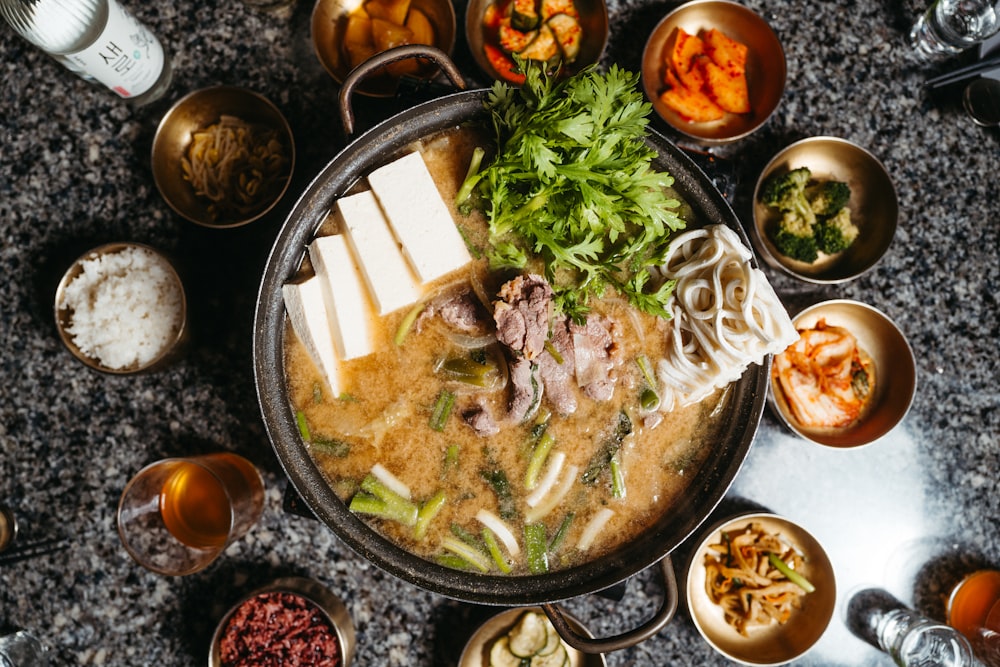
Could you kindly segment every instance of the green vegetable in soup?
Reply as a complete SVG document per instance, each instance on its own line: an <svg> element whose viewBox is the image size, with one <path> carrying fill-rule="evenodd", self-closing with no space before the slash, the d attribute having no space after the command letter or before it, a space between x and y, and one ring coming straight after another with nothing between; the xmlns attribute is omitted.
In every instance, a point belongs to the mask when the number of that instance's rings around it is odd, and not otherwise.
<svg viewBox="0 0 1000 667"><path fill-rule="evenodd" d="M632 422L625 412L621 410L613 430L602 442L592 458L587 468L582 475L582 481L587 484L593 484L604 471L610 469L611 462L623 444L624 438L631 434L633 430Z"/></svg>
<svg viewBox="0 0 1000 667"><path fill-rule="evenodd" d="M588 311L588 300L612 286L638 308L661 317L670 317L666 307L674 285L651 280L650 267L661 263L671 231L685 227L676 210L680 202L667 193L674 178L651 167L657 153L644 142L651 107L637 87L638 75L613 66L605 75L591 67L576 75L559 81L547 74L541 64L525 62L526 82L519 88L497 81L486 101L495 133L496 155L484 168L468 176L459 195L478 194L489 223L489 259L493 268L524 268L530 256L537 255L544 259L546 277L556 290L556 303L561 311L580 321Z"/></svg>

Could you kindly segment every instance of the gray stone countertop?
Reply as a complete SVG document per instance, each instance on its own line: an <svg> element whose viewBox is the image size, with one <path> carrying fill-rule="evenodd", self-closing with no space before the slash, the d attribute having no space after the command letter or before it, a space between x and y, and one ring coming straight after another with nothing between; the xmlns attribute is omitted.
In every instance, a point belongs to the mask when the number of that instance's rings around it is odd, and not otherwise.
<svg viewBox="0 0 1000 667"><path fill-rule="evenodd" d="M309 41L310 4L302 0L285 16L261 13L234 1L126 3L164 42L174 57L174 83L165 98L139 110L76 78L4 26L0 27L0 275L0 500L14 507L22 523L22 538L66 535L68 550L0 568L0 625L27 628L42 639L54 665L204 665L210 635L226 608L250 590L279 576L302 575L321 581L344 600L358 630L357 665L455 665L467 636L498 609L446 599L384 573L353 552L319 522L282 511L285 480L262 426L252 378L251 321L257 286L268 248L295 196L341 147L335 85L318 64ZM766 17L787 49L788 87L780 108L760 132L716 152L732 160L739 178L733 206L746 223L748 195L761 168L779 148L809 135L833 135L858 143L883 160L898 190L901 218L891 249L873 271L847 284L815 288L767 271L790 311L829 297L862 300L891 316L906 335L917 359L918 390L908 417L885 439L860 451L830 451L795 438L766 410L756 442L726 502L752 501L803 523L825 545L838 572L839 608L825 635L798 665L889 665L891 661L846 631L841 610L851 588L866 584L883 587L931 616L943 618L941 597L962 574L981 566L1000 567L1000 362L997 294L1000 290L1000 134L975 126L959 107L956 91L931 96L920 82L969 58L929 66L915 60L904 35L924 4L918 0L899 2L749 0L746 4ZM291 193L272 215L246 228L224 231L198 229L172 213L154 187L149 164L150 144L159 119L171 102L193 89L216 84L244 85L269 97L285 112L297 138L299 157ZM186 357L165 372L132 377L109 377L89 370L70 356L55 333L52 310L55 283L74 257L99 242L142 241L174 255L191 299L192 341ZM218 450L234 450L259 464L267 483L266 507L260 523L204 572L176 579L151 574L130 561L116 534L114 516L119 495L130 475L157 458ZM637 647L606 655L609 666L729 664L703 642L683 609L665 630ZM657 578L647 570L630 580L622 603L589 596L567 603L600 636L635 623L657 605ZM637 71L643 42L673 2L611 1L612 33L605 60ZM359 117L390 116L393 101L359 103ZM460 36L455 59L478 84L465 41Z"/></svg>

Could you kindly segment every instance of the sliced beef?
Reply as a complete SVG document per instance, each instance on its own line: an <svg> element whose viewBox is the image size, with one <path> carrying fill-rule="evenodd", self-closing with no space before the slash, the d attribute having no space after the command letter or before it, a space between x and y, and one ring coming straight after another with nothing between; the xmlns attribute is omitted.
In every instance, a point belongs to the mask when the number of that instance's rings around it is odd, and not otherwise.
<svg viewBox="0 0 1000 667"><path fill-rule="evenodd" d="M552 334L549 341L559 357L558 361L547 349L537 359L546 397L556 411L563 416L574 413L577 408L577 399L575 375L575 366L572 337L569 331L569 318L561 315L555 318L552 325Z"/></svg>
<svg viewBox="0 0 1000 667"><path fill-rule="evenodd" d="M536 363L524 358L512 359L509 365L510 381L509 385L511 390L507 417L511 422L520 423L534 417L540 405L543 387Z"/></svg>
<svg viewBox="0 0 1000 667"><path fill-rule="evenodd" d="M583 324L569 322L569 329L573 343L573 353L577 382L587 396L598 401L610 400L614 392L616 381L615 369L621 362L619 351L615 341L617 326L614 321L602 316L590 315Z"/></svg>
<svg viewBox="0 0 1000 667"><path fill-rule="evenodd" d="M528 274L518 276L504 284L499 291L499 300L494 303L494 320L496 325L498 340L512 351L515 356L531 360L542 354L549 332L549 327L553 312L553 289L543 277L535 274Z"/></svg>
<svg viewBox="0 0 1000 667"><path fill-rule="evenodd" d="M439 318L452 329L470 335L476 336L486 334L492 326L488 313L472 291L453 291L434 298L422 312L418 321L418 327L422 325L424 321L435 317Z"/></svg>
<svg viewBox="0 0 1000 667"><path fill-rule="evenodd" d="M477 400L477 402L462 411L462 418L475 432L478 436L485 437L496 435L501 429L485 404L482 400Z"/></svg>

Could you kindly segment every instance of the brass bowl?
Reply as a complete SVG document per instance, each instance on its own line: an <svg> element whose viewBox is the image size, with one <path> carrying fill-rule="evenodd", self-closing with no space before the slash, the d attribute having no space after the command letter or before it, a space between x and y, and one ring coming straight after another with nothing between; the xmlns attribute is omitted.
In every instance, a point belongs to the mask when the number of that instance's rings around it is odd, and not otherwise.
<svg viewBox="0 0 1000 667"><path fill-rule="evenodd" d="M311 38L315 54L328 73L340 85L352 69L343 47L344 34L349 14L364 4L364 0L317 0L311 15ZM410 7L418 9L427 16L434 30L434 46L450 56L454 50L456 31L455 10L450 0L412 0ZM371 97L392 97L396 93L399 77L386 74L366 78L355 90L360 94ZM419 79L431 79L437 74L438 68L429 63L421 62L419 70L414 76Z"/></svg>
<svg viewBox="0 0 1000 667"><path fill-rule="evenodd" d="M342 667L351 667L356 647L356 632L349 613L341 600L327 588L314 580L301 577L284 577L251 592L234 604L220 620L213 635L210 646L208 660L209 667L221 667L222 663L220 648L221 641L231 617L246 602L260 595L268 593L289 593L307 600L323 614L335 632L340 648Z"/></svg>
<svg viewBox="0 0 1000 667"><path fill-rule="evenodd" d="M882 163L869 152L846 140L834 137L818 136L798 141L781 150L764 168L758 179L753 196L753 224L750 237L761 256L767 264L803 281L819 284L832 284L850 281L874 267L891 245L898 222L898 204L894 184ZM804 166L809 168L814 179L846 181L851 190L850 206L853 221L860 231L858 238L844 252L822 257L812 264L791 259L778 253L769 234L780 218L780 213L759 201L762 184L771 176Z"/></svg>
<svg viewBox="0 0 1000 667"><path fill-rule="evenodd" d="M286 192L294 168L295 146L291 129L279 109L265 97L246 89L232 86L217 86L197 90L181 98L169 109L160 122L154 137L152 149L152 169L155 182L163 198L172 209L186 219L199 225L214 228L230 228L245 225L262 217L274 207ZM225 115L235 116L250 124L262 126L275 131L287 152L287 164L282 182L274 188L272 197L261 200L256 208L238 219L213 220L208 210L209 200L197 195L191 184L183 176L181 162L187 151L194 133L216 123Z"/></svg>
<svg viewBox="0 0 1000 667"><path fill-rule="evenodd" d="M836 604L836 578L832 564L820 543L805 529L788 519L769 513L748 513L729 518L714 526L693 550L686 580L686 602L691 617L700 634L711 647L728 659L747 665L778 665L787 663L805 654L823 635L832 618ZM801 608L796 610L786 623L750 629L745 637L726 622L722 608L710 599L706 590L705 557L711 544L720 542L722 532L741 529L752 521L759 522L768 533L776 533L804 556L805 564L800 573L815 586L816 591L804 595Z"/></svg>
<svg viewBox="0 0 1000 667"><path fill-rule="evenodd" d="M846 328L857 338L860 349L871 358L874 366L874 394L858 421L844 428L811 428L798 424L772 374L769 401L772 408L789 429L805 439L826 446L845 449L857 447L873 443L893 429L907 414L916 391L916 367L913 353L904 335L886 315L872 306L849 300L832 300L819 303L805 309L793 318L793 325L798 329L813 328L821 318L829 325Z"/></svg>
<svg viewBox="0 0 1000 667"><path fill-rule="evenodd" d="M570 77L588 66L599 62L607 45L609 34L609 21L607 7L604 0L573 0L579 16L580 26L583 34L579 53L574 61L565 67L562 73ZM472 56L482 71L495 80L506 81L490 62L484 49L486 43L483 21L487 8L498 0L470 0L467 8L465 26L466 37Z"/></svg>
<svg viewBox="0 0 1000 667"><path fill-rule="evenodd" d="M717 145L744 138L762 126L778 108L786 84L786 62L783 48L775 33L762 17L739 3L728 0L694 0L678 7L665 16L655 28L648 39L642 57L641 79L645 93L659 117L678 133L700 144ZM713 27L748 47L746 73L751 109L750 113L740 115L728 113L720 120L705 122L690 122L660 101L660 94L665 88L664 77L668 50L678 27L693 35Z"/></svg>
<svg viewBox="0 0 1000 667"><path fill-rule="evenodd" d="M182 282L170 260L156 249L140 243L116 242L99 246L87 252L74 261L61 278L56 289L54 303L54 314L56 326L61 340L73 356L90 368L105 373L115 375L124 375L145 372L150 372L164 368L180 356L188 335L186 297ZM129 249L140 249L150 252L160 261L179 291L180 308L179 325L175 332L166 341L159 353L144 364L136 364L122 368L115 368L106 365L96 358L85 353L78 345L69 330L73 322L73 311L66 303L66 293L68 286L84 272L84 263L105 256L121 252Z"/></svg>
<svg viewBox="0 0 1000 667"><path fill-rule="evenodd" d="M545 615L541 607L519 607L505 610L489 619L478 628L466 644L458 662L458 667L486 667L490 665L489 651L494 642L512 629L521 615L529 610ZM569 658L568 667L606 667L606 661L603 654L586 654L566 645ZM591 633L586 629L580 621L564 611L564 616L573 630L586 637L592 637Z"/></svg>

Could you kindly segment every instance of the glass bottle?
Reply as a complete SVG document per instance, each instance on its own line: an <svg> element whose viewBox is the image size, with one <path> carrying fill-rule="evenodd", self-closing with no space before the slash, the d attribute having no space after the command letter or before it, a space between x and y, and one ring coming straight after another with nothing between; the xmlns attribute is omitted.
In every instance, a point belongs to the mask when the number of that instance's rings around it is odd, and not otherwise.
<svg viewBox="0 0 1000 667"><path fill-rule="evenodd" d="M847 604L847 625L853 633L891 656L899 667L975 667L976 663L968 640L953 628L928 618L909 608L886 591L879 589L865 589L854 594Z"/></svg>
<svg viewBox="0 0 1000 667"><path fill-rule="evenodd" d="M162 45L149 29L132 16L117 0L0 0L0 15L24 38L50 55L66 67L86 80L99 82L123 98L138 106L159 98L169 86L172 74L171 62Z"/></svg>
<svg viewBox="0 0 1000 667"><path fill-rule="evenodd" d="M910 44L923 59L930 60L937 60L955 55L987 39L1000 30L1000 18L995 0L936 0L914 25L910 33Z"/></svg>

